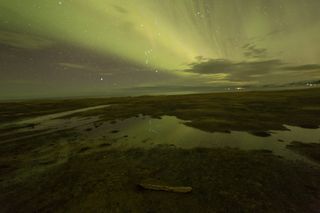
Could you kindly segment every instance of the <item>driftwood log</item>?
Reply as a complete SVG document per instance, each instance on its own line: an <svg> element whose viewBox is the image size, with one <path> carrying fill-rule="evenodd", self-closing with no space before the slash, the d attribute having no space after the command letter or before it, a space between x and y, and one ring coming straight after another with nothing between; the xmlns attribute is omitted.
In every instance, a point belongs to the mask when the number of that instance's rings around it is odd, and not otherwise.
<svg viewBox="0 0 320 213"><path fill-rule="evenodd" d="M179 193L190 193L192 191L192 187L186 187L184 186L178 187L163 185L153 184L145 183L142 183L138 184L138 186L144 189L148 190L163 191Z"/></svg>

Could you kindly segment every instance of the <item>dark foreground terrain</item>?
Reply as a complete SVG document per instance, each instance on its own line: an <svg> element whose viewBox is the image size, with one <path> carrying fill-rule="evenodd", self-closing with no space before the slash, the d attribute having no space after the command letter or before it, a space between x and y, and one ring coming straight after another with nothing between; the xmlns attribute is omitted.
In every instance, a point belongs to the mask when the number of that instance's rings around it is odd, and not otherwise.
<svg viewBox="0 0 320 213"><path fill-rule="evenodd" d="M320 144L318 143L306 143L295 141L294 141L289 145L287 145L287 148L292 150L298 153L306 156L312 160L317 161L319 164L320 162Z"/></svg>
<svg viewBox="0 0 320 213"><path fill-rule="evenodd" d="M117 148L112 145L118 142L110 137L101 135L99 142L95 140L80 140L82 132L90 132L104 123L111 124L104 131L111 135L122 133L112 128L113 124L125 119L142 115L158 118L168 115L187 121L185 125L208 132L223 132L242 131L261 137L268 137L276 130L287 130L283 124L312 129L318 128L320 123L320 89L273 92L252 92L170 96L74 100L36 101L5 103L0 103L0 212L320 212L320 185L319 148L320 137L309 143L294 142L286 148L309 157L314 162L288 160L267 150L259 150L249 151L230 148L204 148L182 149L169 144L156 146L150 149L136 148ZM108 107L62 116L65 120L77 118L81 119L95 117L88 127L81 131L76 127L56 130L37 129L39 123L21 122L25 119L99 105L104 105ZM184 194L140 189L137 185L145 181L162 185L175 186L189 186L193 189L191 193ZM122 135L130 143L131 135Z"/></svg>

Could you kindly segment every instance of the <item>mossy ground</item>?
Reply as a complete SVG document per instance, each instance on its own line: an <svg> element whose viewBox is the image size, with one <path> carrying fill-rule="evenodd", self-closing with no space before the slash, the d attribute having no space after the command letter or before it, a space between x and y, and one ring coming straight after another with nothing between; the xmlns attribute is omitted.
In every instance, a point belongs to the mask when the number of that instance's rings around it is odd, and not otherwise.
<svg viewBox="0 0 320 213"><path fill-rule="evenodd" d="M286 91L258 92L220 93L207 94L163 96L122 97L118 98L96 99L86 99L55 101L36 101L12 103L4 103L0 104L0 121L1 123L35 116L100 105L111 105L107 108L79 113L78 116L93 116L100 115L102 120L109 121L128 118L136 116L140 114L147 115L154 117L160 117L166 115L175 116L179 119L189 121L186 125L206 131L213 132L246 131L255 135L267 135L269 130L285 130L284 124L308 128L318 128L320 124L320 89L310 89L306 90Z"/></svg>
<svg viewBox="0 0 320 213"><path fill-rule="evenodd" d="M84 152L73 155L66 162L50 166L41 164L38 172L25 176L18 180L1 186L0 204L3 212L90 212L94 211L113 212L317 212L319 206L320 178L320 170L298 162L291 162L275 156L269 152L257 151L242 151L234 149L202 149L184 150L166 147L159 147L151 150L134 149L126 151L106 150L94 153ZM147 179L159 180L172 185L194 187L191 194L181 194L151 191L141 191L136 185Z"/></svg>
<svg viewBox="0 0 320 213"><path fill-rule="evenodd" d="M0 200L1 212L153 212L317 212L320 208L320 169L307 163L290 161L278 157L267 151L243 151L229 148L211 149L196 149L186 150L163 146L147 150L140 149L122 150L113 149L111 145L114 141L105 141L101 144L79 143L76 131L70 129L26 139L7 142L8 136L0 137ZM317 128L320 123L320 89L295 91L233 93L172 96L151 96L127 98L92 99L60 101L36 101L0 104L0 123L12 122L26 118L92 106L110 104L108 108L79 113L71 116L100 116L100 121L113 121L132 117L141 114L156 117L170 115L189 121L186 125L212 132L244 131L265 137L270 130L280 130L285 128L282 124L311 128ZM147 179L158 180L172 185L193 187L193 192L189 194L180 194L138 190L137 184ZM9 129L3 128L0 133L14 132L17 128ZM16 135L11 135L10 140Z"/></svg>

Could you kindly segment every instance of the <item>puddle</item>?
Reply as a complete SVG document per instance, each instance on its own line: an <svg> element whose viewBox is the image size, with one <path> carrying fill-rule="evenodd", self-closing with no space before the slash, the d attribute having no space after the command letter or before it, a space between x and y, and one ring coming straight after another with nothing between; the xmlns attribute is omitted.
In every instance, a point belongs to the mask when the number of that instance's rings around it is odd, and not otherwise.
<svg viewBox="0 0 320 213"><path fill-rule="evenodd" d="M299 159L302 160L306 160L304 157L293 152L285 147L293 141L310 142L320 143L320 129L307 129L285 125L290 131L272 131L272 135L269 137L261 137L255 136L246 132L233 131L230 133L211 133L203 131L184 125L184 121L180 120L175 117L169 116L163 116L162 119L155 119L148 117L131 118L123 121L119 121L114 124L107 123L85 134L87 138L98 138L105 135L119 141L112 146L119 148L133 148L137 147L144 148L151 148L161 144L170 145L181 148L189 149L198 147L211 148L225 147L238 148L244 150L262 150L260 149L271 150L275 154L293 160ZM114 134L109 132L117 130Z"/></svg>
<svg viewBox="0 0 320 213"><path fill-rule="evenodd" d="M48 121L66 116L70 115L87 111L99 109L108 107L110 105L100 105L98 106L90 107L74 110L63 112L57 113L41 116L34 118L24 120L14 123L17 125L34 124L40 123L43 122Z"/></svg>
<svg viewBox="0 0 320 213"><path fill-rule="evenodd" d="M22 128L12 133L12 137L17 132L26 132L31 131L30 135L19 138L13 138L13 140L22 139L55 132L61 130L72 129L76 131L78 135L76 139L84 145L93 144L110 144L110 147L119 149L140 148L152 148L159 145L169 145L181 148L188 149L199 147L210 148L221 148L225 147L238 148L244 150L261 150L261 149L273 151L274 154L293 160L303 160L308 161L306 158L293 152L285 147L293 141L310 142L320 143L320 129L307 129L284 125L291 131L272 131L271 137L261 137L255 136L246 132L234 131L230 133L210 133L184 125L185 121L180 120L172 116L164 116L160 119L156 119L145 116L136 117L116 122L100 122L98 116L94 117L73 117L66 119L61 119L61 117L84 111L97 109L107 107L107 105L76 110L43 116L19 122L19 124L32 123L36 122L39 124L32 128ZM37 134L31 134L36 130L44 130L44 132Z"/></svg>
<svg viewBox="0 0 320 213"><path fill-rule="evenodd" d="M72 129L76 127L79 127L84 125L88 125L98 120L98 117L72 117L68 119L58 119L66 116L87 111L99 109L108 107L110 105L100 105L98 106L85 108L74 110L63 112L51 114L28 119L12 123L8 123L1 126L0 127L4 129L10 127L15 126L19 127L20 126L23 128L19 128L15 131L9 131L6 133L0 135L0 137L4 137L13 136L17 133L26 133L30 132L30 134L26 136L9 139L1 142L4 143L16 140L35 137L36 136L44 135L62 130ZM43 131L40 133L31 134L36 131Z"/></svg>

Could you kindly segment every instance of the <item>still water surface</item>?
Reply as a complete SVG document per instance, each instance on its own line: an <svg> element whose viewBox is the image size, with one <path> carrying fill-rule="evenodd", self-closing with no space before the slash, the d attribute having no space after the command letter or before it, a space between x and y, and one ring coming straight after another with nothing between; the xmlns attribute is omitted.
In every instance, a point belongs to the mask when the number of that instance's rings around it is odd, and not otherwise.
<svg viewBox="0 0 320 213"><path fill-rule="evenodd" d="M291 159L303 159L305 158L287 149L286 146L293 141L312 142L320 143L320 129L307 129L284 125L290 130L286 131L272 131L272 135L269 137L261 137L255 136L246 132L233 131L230 133L211 133L187 126L183 124L185 121L180 120L172 116L164 116L160 119L156 119L148 117L131 118L115 123L116 124L106 123L92 131L87 133L87 137L91 138L98 137L105 134L108 131L117 130L118 132L111 137L117 138L118 142L114 144L115 147L124 148L133 148L138 147L147 148L151 148L158 145L170 145L181 148L189 149L199 147L211 148L224 147L238 148L245 150L259 150L263 149L272 151L276 154Z"/></svg>
<svg viewBox="0 0 320 213"><path fill-rule="evenodd" d="M78 136L77 139L83 143L110 143L112 148L122 149L139 148L151 148L161 145L168 145L180 148L189 149L198 147L211 148L221 148L225 147L238 148L244 150L270 150L275 154L293 160L299 159L306 160L303 156L296 154L285 147L293 141L320 143L320 129L307 129L284 125L290 130L286 131L272 131L271 137L261 137L255 136L246 132L234 131L230 133L221 133L217 132L211 133L184 125L188 121L183 121L171 116L163 116L160 120L146 116L140 116L114 122L101 121L98 115L94 117L77 117L76 113L107 107L107 105L99 106L38 117L19 122L18 124L36 123L35 127L20 128L18 132L30 132L30 134L21 138L12 138L12 140L34 137L38 135L44 135L63 130L71 130L76 132ZM61 117L75 113L73 117L66 119ZM15 134L17 132L10 132L5 135ZM33 134L38 130L42 132Z"/></svg>

